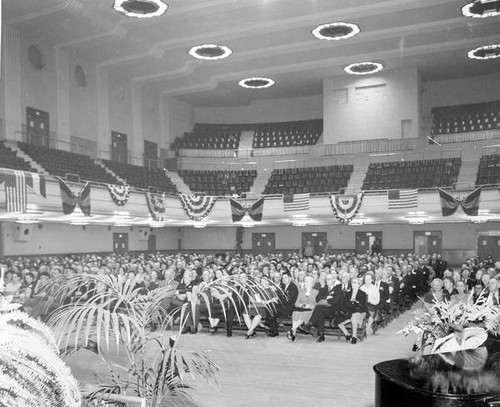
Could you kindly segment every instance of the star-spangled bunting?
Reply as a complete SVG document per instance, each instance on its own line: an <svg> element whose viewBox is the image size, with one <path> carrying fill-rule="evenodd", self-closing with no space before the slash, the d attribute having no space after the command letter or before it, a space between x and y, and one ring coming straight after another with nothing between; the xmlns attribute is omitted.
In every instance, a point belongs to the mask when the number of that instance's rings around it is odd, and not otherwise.
<svg viewBox="0 0 500 407"><path fill-rule="evenodd" d="M60 186L61 200L62 198L63 213L67 215L72 214L77 206L81 209L82 213L86 216L90 216L91 212L91 186L89 182L86 183L84 187L80 192L74 193L69 187L63 179L58 178Z"/></svg>
<svg viewBox="0 0 500 407"><path fill-rule="evenodd" d="M418 207L418 189L393 189L387 191L388 201L388 209L405 209Z"/></svg>
<svg viewBox="0 0 500 407"><path fill-rule="evenodd" d="M0 172L0 185L5 183L5 192L6 208L7 212L20 212L25 213L27 209L27 186L39 195L46 198L46 186L45 177L39 174L20 171L2 169Z"/></svg>
<svg viewBox="0 0 500 407"><path fill-rule="evenodd" d="M334 213L339 222L348 224L352 220L353 220L360 208L363 200L364 192L354 195L338 195L330 194L330 200L332 207Z"/></svg>
<svg viewBox="0 0 500 407"><path fill-rule="evenodd" d="M262 221L264 201L264 196L256 201L250 204L250 202L246 201L237 201L236 199L230 198L230 201L232 217L233 222L237 222L242 220L247 212L251 219L257 222Z"/></svg>
<svg viewBox="0 0 500 407"><path fill-rule="evenodd" d="M166 210L165 195L158 194L146 192L145 194L148 207L151 215L154 221L162 222L166 220Z"/></svg>
<svg viewBox="0 0 500 407"><path fill-rule="evenodd" d="M472 216L476 216L478 215L480 199L481 187L478 187L464 198L460 199L456 198L447 192L439 188L439 193L440 197L442 213L443 216L449 216L455 213L459 205L467 215Z"/></svg>
<svg viewBox="0 0 500 407"><path fill-rule="evenodd" d="M186 195L181 194L180 197L182 205L185 211L189 218L195 221L199 221L205 218L211 211L218 197L212 196L208 196L200 195L196 196Z"/></svg>
<svg viewBox="0 0 500 407"><path fill-rule="evenodd" d="M127 202L129 198L131 190L130 186L126 185L118 185L108 184L107 186L111 196L115 204L119 206L124 206Z"/></svg>
<svg viewBox="0 0 500 407"><path fill-rule="evenodd" d="M309 210L309 201L310 197L309 193L302 193L298 194L285 194L283 197L283 208L284 212L305 211Z"/></svg>

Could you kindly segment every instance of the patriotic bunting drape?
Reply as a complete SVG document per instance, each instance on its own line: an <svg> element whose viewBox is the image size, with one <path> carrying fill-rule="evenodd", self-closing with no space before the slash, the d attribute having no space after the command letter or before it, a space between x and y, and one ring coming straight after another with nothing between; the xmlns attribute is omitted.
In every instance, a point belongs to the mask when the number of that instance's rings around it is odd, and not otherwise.
<svg viewBox="0 0 500 407"><path fill-rule="evenodd" d="M166 209L165 196L158 194L146 192L145 194L148 207L151 215L154 221L161 222L166 220Z"/></svg>
<svg viewBox="0 0 500 407"><path fill-rule="evenodd" d="M480 199L481 187L478 187L464 198L460 199L456 198L447 192L439 188L439 193L440 197L442 213L443 216L449 216L455 213L459 205L465 213L470 216L476 216L478 215Z"/></svg>
<svg viewBox="0 0 500 407"><path fill-rule="evenodd" d="M218 197L210 196L205 196L201 195L197 196L185 195L181 194L180 197L182 205L189 218L195 221L199 221L203 219L208 216L212 209Z"/></svg>
<svg viewBox="0 0 500 407"><path fill-rule="evenodd" d="M108 184L107 186L113 201L116 205L120 206L124 206L127 202L129 198L131 190L130 186L126 185L118 185Z"/></svg>
<svg viewBox="0 0 500 407"><path fill-rule="evenodd" d="M82 213L86 216L90 216L91 212L91 201L90 197L91 193L91 186L89 182L86 183L84 187L80 192L74 193L69 187L63 179L58 178L60 186L61 200L62 198L63 213L67 215L72 214L77 206L81 209Z"/></svg>
<svg viewBox="0 0 500 407"><path fill-rule="evenodd" d="M257 222L263 221L262 220L264 201L264 196L251 204L247 201L238 201L230 197L230 201L232 217L233 222L237 222L242 220L247 212L251 219Z"/></svg>
<svg viewBox="0 0 500 407"><path fill-rule="evenodd" d="M348 223L353 220L360 208L363 200L364 192L354 195L338 195L330 194L330 201L335 215L339 222L344 223Z"/></svg>
<svg viewBox="0 0 500 407"><path fill-rule="evenodd" d="M7 212L26 212L27 208L27 186L39 195L46 198L45 177L38 174L12 170L6 170L2 169L0 172L0 185L5 183L5 192L6 208Z"/></svg>

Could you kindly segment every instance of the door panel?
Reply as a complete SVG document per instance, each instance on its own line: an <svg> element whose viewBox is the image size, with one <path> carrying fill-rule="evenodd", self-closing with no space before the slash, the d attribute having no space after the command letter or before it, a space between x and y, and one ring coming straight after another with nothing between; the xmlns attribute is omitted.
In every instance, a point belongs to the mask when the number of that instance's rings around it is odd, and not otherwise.
<svg viewBox="0 0 500 407"><path fill-rule="evenodd" d="M419 255L430 255L435 253L438 254L442 254L442 231L413 231L414 239L414 252Z"/></svg>
<svg viewBox="0 0 500 407"><path fill-rule="evenodd" d="M148 239L148 251L152 252L157 250L156 245L156 235L152 234L149 234Z"/></svg>
<svg viewBox="0 0 500 407"><path fill-rule="evenodd" d="M378 252L382 252L383 232L376 231L374 232L356 232L355 239L355 249L357 254L366 254L371 253L373 247L375 243L378 247Z"/></svg>
<svg viewBox="0 0 500 407"><path fill-rule="evenodd" d="M128 252L128 233L113 233L113 251L116 253L124 253Z"/></svg>
<svg viewBox="0 0 500 407"><path fill-rule="evenodd" d="M302 232L302 253L307 256L321 255L325 253L327 242L327 232Z"/></svg>
<svg viewBox="0 0 500 407"><path fill-rule="evenodd" d="M252 251L255 256L259 254L264 255L270 254L275 252L275 233L252 233Z"/></svg>
<svg viewBox="0 0 500 407"><path fill-rule="evenodd" d="M112 131L111 155L111 160L119 163L126 164L128 163L127 140L127 135L125 134Z"/></svg>
<svg viewBox="0 0 500 407"><path fill-rule="evenodd" d="M144 140L144 167L153 169L157 169L158 167L158 147L157 143Z"/></svg>
<svg viewBox="0 0 500 407"><path fill-rule="evenodd" d="M26 120L27 142L36 145L42 146L49 147L50 145L49 113L44 111L39 110L31 107L26 107Z"/></svg>
<svg viewBox="0 0 500 407"><path fill-rule="evenodd" d="M485 259L490 255L494 260L500 259L500 235L478 235L477 242L477 252L480 259Z"/></svg>

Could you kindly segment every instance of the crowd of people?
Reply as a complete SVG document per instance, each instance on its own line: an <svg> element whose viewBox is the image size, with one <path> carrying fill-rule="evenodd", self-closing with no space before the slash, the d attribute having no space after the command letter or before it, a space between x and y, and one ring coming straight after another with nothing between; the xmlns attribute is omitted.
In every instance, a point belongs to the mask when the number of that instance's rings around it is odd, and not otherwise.
<svg viewBox="0 0 500 407"><path fill-rule="evenodd" d="M180 323L184 332L197 333L200 319L204 316L208 321L210 333L215 334L222 320L228 337L232 336L233 326L241 318L246 328L245 339L255 338L257 328L262 327L270 337L279 335L281 318L289 318L292 327L286 331L287 338L294 342L298 333L315 334L317 343L325 341L325 326L338 327L349 343L358 343L358 327L365 326L368 334L373 333L374 324L395 304L412 303L421 297L425 305L446 299L453 301L476 301L480 296L494 304L499 304L500 262L494 263L493 259L470 258L460 268L451 269L440 255L418 256L413 254L389 256L377 253L357 255L353 253L331 254L307 256L298 253L287 255L213 255L145 253L144 254L74 255L3 259L2 267L5 281L4 295L11 295L34 317L43 319L50 310L45 306L48 293L44 288L61 275L87 274L114 274L126 279L133 279L139 291L145 293L163 286L171 287L172 295L164 299L162 305L166 311L172 312L191 300L193 292L204 285L215 287L209 291L209 301L197 301L194 313ZM232 293L217 289L212 281L237 282ZM81 290L66 301L73 301L90 294Z"/></svg>

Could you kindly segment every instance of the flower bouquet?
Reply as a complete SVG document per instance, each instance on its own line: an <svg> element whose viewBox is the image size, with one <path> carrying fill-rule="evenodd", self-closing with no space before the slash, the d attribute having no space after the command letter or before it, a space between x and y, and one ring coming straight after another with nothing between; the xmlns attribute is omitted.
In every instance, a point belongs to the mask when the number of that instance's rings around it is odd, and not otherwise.
<svg viewBox="0 0 500 407"><path fill-rule="evenodd" d="M500 334L500 306L487 305L484 301L470 302L450 302L445 300L415 311L415 317L408 325L399 332L408 335L413 332L418 336L413 349L423 354L430 354L477 348L485 342L489 334L496 335Z"/></svg>

